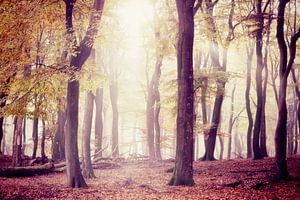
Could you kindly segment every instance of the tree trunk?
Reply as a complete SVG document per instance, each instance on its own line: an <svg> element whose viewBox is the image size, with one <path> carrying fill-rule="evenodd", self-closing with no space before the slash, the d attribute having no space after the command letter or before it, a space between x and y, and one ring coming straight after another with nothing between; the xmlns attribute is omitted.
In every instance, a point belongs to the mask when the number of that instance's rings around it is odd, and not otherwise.
<svg viewBox="0 0 300 200"><path fill-rule="evenodd" d="M33 159L36 158L37 149L38 145L38 123L39 121L37 117L36 116L33 120L33 127L32 131L33 130L32 134L33 144L33 150L32 157Z"/></svg>
<svg viewBox="0 0 300 200"><path fill-rule="evenodd" d="M252 139L253 120L251 109L250 95L251 81L251 73L252 63L254 48L250 46L247 49L247 76L246 87L245 96L246 108L248 119L247 139L247 158L251 158L252 156L252 142L251 137Z"/></svg>
<svg viewBox="0 0 300 200"><path fill-rule="evenodd" d="M263 24L264 26L262 11L262 0L258 0L257 2L256 9L256 13L258 17L258 29L256 32L256 54L257 58L256 79L256 86L257 100L256 111L254 127L253 134L253 147L254 159L262 159L263 157L261 154L260 146L259 141L260 143L261 123L262 118L263 100L262 79L263 62L262 57L263 34Z"/></svg>
<svg viewBox="0 0 300 200"><path fill-rule="evenodd" d="M294 154L296 155L298 150L298 144L299 136L299 132L300 126L299 128L300 109L300 104L298 99L297 108L295 119L295 134L294 132L295 136L295 143L293 153ZM298 125L297 123L298 121Z"/></svg>
<svg viewBox="0 0 300 200"><path fill-rule="evenodd" d="M4 153L8 154L8 150L7 152L6 147L7 149L6 144L6 129L5 124L6 126L6 121L4 118L3 123L3 127L2 125L3 129L3 136L1 146L1 150L2 154L6 154Z"/></svg>
<svg viewBox="0 0 300 200"><path fill-rule="evenodd" d="M92 123L93 112L94 100L95 96L93 95L91 91L88 91L86 95L86 103L84 116L83 127L83 160L84 166L82 171L84 177L89 179L94 178L95 178L95 174L94 174L91 162L91 155L90 142Z"/></svg>
<svg viewBox="0 0 300 200"><path fill-rule="evenodd" d="M155 158L159 160L163 159L162 158L161 153L161 139L160 141L161 133L159 120L160 108L160 94L158 88L156 91L156 101L154 113L154 119L155 137Z"/></svg>
<svg viewBox="0 0 300 200"><path fill-rule="evenodd" d="M3 130L3 126L4 118L2 114L0 112L0 148L1 146L4 132ZM1 109L5 106L6 102L5 97L6 99L6 94L2 92L0 92L0 109ZM3 152L2 153L0 149L0 154L4 153Z"/></svg>
<svg viewBox="0 0 300 200"><path fill-rule="evenodd" d="M267 141L266 136L266 123L265 108L267 96L268 77L269 76L268 67L268 56L269 52L268 50L269 46L270 34L270 28L272 20L271 14L270 13L267 29L267 36L264 54L264 63L263 61L264 69L264 79L263 88L262 107L262 115L261 124L260 143L260 148L262 157L268 157L266 141Z"/></svg>
<svg viewBox="0 0 300 200"><path fill-rule="evenodd" d="M64 160L65 158L65 132L66 114L65 109L66 108L62 107L62 99L58 99L58 103L57 122L57 127L52 146L52 159L56 161L59 160Z"/></svg>
<svg viewBox="0 0 300 200"><path fill-rule="evenodd" d="M233 119L234 105L234 98L236 86L235 84L234 87L232 91L231 98L231 107L229 120L228 131L229 136L228 145L227 159L229 160L231 157L231 153L232 139L232 135L233 137L232 131L234 123Z"/></svg>
<svg viewBox="0 0 300 200"><path fill-rule="evenodd" d="M277 169L277 175L279 180L288 179L289 175L287 167L286 153L287 137L287 109L286 100L287 80L293 64L296 54L296 45L297 41L300 36L300 30L292 36L290 43L290 56L288 61L288 57L287 48L284 35L284 16L286 4L288 3L288 0L280 0L279 3L278 8L277 27L277 31L276 36L278 44L280 51L280 76L279 99L279 108L278 117L275 135L275 157Z"/></svg>
<svg viewBox="0 0 300 200"><path fill-rule="evenodd" d="M110 94L112 110L113 114L112 131L112 156L115 158L119 156L119 151L118 126L118 117L119 119L118 112L118 104L117 106L118 98L118 87L116 82L114 80L113 82L110 86Z"/></svg>
<svg viewBox="0 0 300 200"><path fill-rule="evenodd" d="M22 133L23 129L22 128L23 122L23 118L15 117L14 122L14 128L13 143L13 147L12 162L12 166L14 167L18 167L22 165Z"/></svg>
<svg viewBox="0 0 300 200"><path fill-rule="evenodd" d="M68 186L78 188L87 186L85 182L81 173L80 168L78 152L78 115L79 93L79 81L76 79L74 74L72 74L68 81L67 98L67 128L65 146L66 153L67 175L67 182ZM76 46L76 38L74 34L72 15L73 15L73 9L75 2L74 0L65 0L66 8L66 27L70 42L71 46L74 47L76 54L72 54L70 62L70 66L72 66L74 71L80 71L84 63L85 63L91 52L94 41L95 36L97 35L99 23L100 21L104 5L105 0L94 0L93 10L91 14L89 25L85 36L81 42L79 46Z"/></svg>
<svg viewBox="0 0 300 200"><path fill-rule="evenodd" d="M76 80L69 80L68 83L67 106L67 130L66 135L65 148L67 168L67 178L68 186L78 188L87 186L85 182L81 173L78 152L78 134L77 136L78 128L78 116L79 86L79 82Z"/></svg>
<svg viewBox="0 0 300 200"><path fill-rule="evenodd" d="M196 0L176 0L179 22L179 35L177 47L177 63L178 93L177 116L177 129L176 152L176 156L174 172L169 184L174 186L181 185L186 185L190 186L194 185L193 174L193 139L194 107L193 68L193 51L194 29L194 24L193 7Z"/></svg>
<svg viewBox="0 0 300 200"><path fill-rule="evenodd" d="M42 131L41 146L41 156L42 160L45 160L46 159L45 148L46 131L46 127L45 120L42 120L42 128L43 126Z"/></svg>
<svg viewBox="0 0 300 200"><path fill-rule="evenodd" d="M219 159L222 160L223 160L224 148L224 140L222 136L217 137L219 138L220 146L220 154Z"/></svg>
<svg viewBox="0 0 300 200"><path fill-rule="evenodd" d="M103 119L102 115L103 111L103 88L99 88L96 90L95 103L95 107L96 111L95 116L95 156L98 157L102 157L102 148L103 128Z"/></svg>
<svg viewBox="0 0 300 200"><path fill-rule="evenodd" d="M14 167L4 168L0 169L0 177L6 177L10 178L15 177L29 177L39 175L43 175L48 174L53 172L54 168L54 164L52 163L47 163L47 164L35 166L18 167Z"/></svg>
<svg viewBox="0 0 300 200"><path fill-rule="evenodd" d="M160 146L160 128L159 121L160 103L159 82L161 74L161 68L163 60L163 55L161 54L156 58L156 62L154 71L150 82L148 86L147 108L147 120L147 134L149 153L150 159L161 159Z"/></svg>
<svg viewBox="0 0 300 200"><path fill-rule="evenodd" d="M150 159L155 159L155 155L154 136L154 113L155 97L153 89L153 85L152 80L150 84L149 83L148 91L147 102L146 115L147 135L148 151Z"/></svg>
<svg viewBox="0 0 300 200"><path fill-rule="evenodd" d="M26 144L26 116L24 119L23 126L22 135L23 133L23 137L22 140L23 138L22 152L22 156L25 156Z"/></svg>

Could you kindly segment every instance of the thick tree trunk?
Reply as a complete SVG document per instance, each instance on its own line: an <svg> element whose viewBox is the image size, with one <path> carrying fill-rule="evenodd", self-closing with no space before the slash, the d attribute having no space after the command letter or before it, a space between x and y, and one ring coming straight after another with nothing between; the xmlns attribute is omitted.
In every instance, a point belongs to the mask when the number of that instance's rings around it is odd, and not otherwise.
<svg viewBox="0 0 300 200"><path fill-rule="evenodd" d="M14 126L13 143L13 147L12 162L12 166L14 167L18 167L22 165L22 133L23 129L22 128L23 122L23 118L15 117L14 122Z"/></svg>
<svg viewBox="0 0 300 200"><path fill-rule="evenodd" d="M193 51L194 29L194 23L193 8L195 1L193 0L176 0L176 2L179 20L179 37L177 47L177 55L178 89L177 119L176 158L174 172L169 184L174 186L181 185L187 185L189 186L194 185L193 174L193 138L194 108L193 69Z"/></svg>
<svg viewBox="0 0 300 200"><path fill-rule="evenodd" d="M286 156L287 134L287 110L286 99L287 81L288 77L293 65L296 54L296 45L297 41L300 36L300 28L292 37L290 43L290 56L288 62L288 57L287 48L284 35L284 16L286 4L288 3L288 0L280 0L279 3L278 8L277 27L277 31L276 36L278 44L280 51L280 76L279 99L279 110L277 123L275 135L275 150L276 152L275 157L277 169L277 175L280 180L289 178L289 173L288 173Z"/></svg>
<svg viewBox="0 0 300 200"><path fill-rule="evenodd" d="M253 147L254 159L262 159L263 157L261 154L260 146L259 141L260 143L261 123L262 118L263 100L262 79L263 61L262 56L263 34L263 24L264 26L262 11L262 0L258 0L257 2L256 9L256 13L258 17L258 29L256 32L256 55L257 59L256 78L256 86L257 102L255 120L253 134Z"/></svg>
<svg viewBox="0 0 300 200"><path fill-rule="evenodd" d="M67 182L68 186L78 188L87 186L85 182L81 173L78 152L78 134L77 136L78 128L78 118L79 84L78 80L68 80L67 107L67 128L65 146L66 159L67 169Z"/></svg>
<svg viewBox="0 0 300 200"><path fill-rule="evenodd" d="M118 98L118 88L117 83L113 81L113 82L110 86L110 94L112 110L113 115L112 128L112 156L115 158L119 156L119 146L118 129L118 123L119 119L118 112L118 104L117 106Z"/></svg>
<svg viewBox="0 0 300 200"><path fill-rule="evenodd" d="M33 130L32 134L33 144L33 150L32 157L33 159L37 157L36 156L38 145L38 123L39 121L37 117L36 116L33 120L33 127L32 131Z"/></svg>
<svg viewBox="0 0 300 200"><path fill-rule="evenodd" d="M218 139L219 137L220 147L220 154L219 159L222 160L223 160L224 148L224 141L223 136L219 136Z"/></svg>
<svg viewBox="0 0 300 200"><path fill-rule="evenodd" d="M89 179L91 178L95 178L95 174L94 174L91 162L91 155L90 142L92 123L93 112L94 100L95 96L93 95L91 91L88 91L86 95L86 103L84 116L83 127L83 161L84 165L83 170L83 175L84 177Z"/></svg>
<svg viewBox="0 0 300 200"><path fill-rule="evenodd" d="M19 167L5 168L0 169L0 177L10 177L8 178L17 177L29 177L39 175L43 175L51 173L54 171L54 164L52 163L47 163L47 164L36 166Z"/></svg>
<svg viewBox="0 0 300 200"><path fill-rule="evenodd" d="M78 152L78 115L79 93L79 81L75 79L75 75L73 73L68 81L67 98L67 128L65 146L66 153L67 175L67 182L68 186L73 187L85 187L87 186L85 182L81 173L80 168ZM83 65L88 58L91 52L94 41L95 36L97 35L99 23L101 18L105 0L94 0L93 10L91 14L89 25L85 36L81 42L79 46L76 46L76 38L74 34L72 15L73 15L74 0L65 0L66 8L66 27L70 42L71 46L75 48L74 49L77 54L72 54L70 62L70 66L72 66L75 71L80 71Z"/></svg>
<svg viewBox="0 0 300 200"><path fill-rule="evenodd" d="M251 73L252 63L254 48L252 47L248 47L247 50L247 76L246 87L245 96L246 108L248 119L247 139L247 158L251 158L252 156L252 135L253 123L253 119L251 109L250 93L251 83Z"/></svg>
<svg viewBox="0 0 300 200"><path fill-rule="evenodd" d="M95 107L96 111L95 116L95 156L98 157L102 157L102 148L103 128L103 119L102 115L103 111L103 88L99 88L96 90L95 103Z"/></svg>

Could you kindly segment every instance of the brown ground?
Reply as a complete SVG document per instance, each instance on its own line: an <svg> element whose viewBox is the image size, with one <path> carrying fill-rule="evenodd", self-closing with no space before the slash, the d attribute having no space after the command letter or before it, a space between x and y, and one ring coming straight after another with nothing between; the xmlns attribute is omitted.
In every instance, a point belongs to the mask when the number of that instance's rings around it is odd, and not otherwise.
<svg viewBox="0 0 300 200"><path fill-rule="evenodd" d="M205 162L199 161L194 163L194 179L197 185L193 187L172 187L166 185L172 174L164 172L175 164L168 162L138 162L122 164L122 168L114 169L95 170L97 178L86 182L90 186L86 189L72 189L66 187L66 174L60 173L24 178L0 178L0 199L86 199L90 200L95 199L178 199L300 199L300 156L295 156L288 159L290 174L298 179L286 182L269 182L274 164L274 159L272 158L257 161L249 160L236 160ZM231 183L237 183L238 186L232 187Z"/></svg>

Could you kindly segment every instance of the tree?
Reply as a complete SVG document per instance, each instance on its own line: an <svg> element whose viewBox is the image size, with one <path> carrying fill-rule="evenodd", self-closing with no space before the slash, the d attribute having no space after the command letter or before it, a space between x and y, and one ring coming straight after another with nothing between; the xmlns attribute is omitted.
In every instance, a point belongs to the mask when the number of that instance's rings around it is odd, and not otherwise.
<svg viewBox="0 0 300 200"><path fill-rule="evenodd" d="M93 6L90 19L89 25L85 36L78 46L76 44L76 38L74 35L73 21L72 19L73 11L75 0L65 0L66 8L66 27L68 35L69 43L71 44L73 53L71 54L70 65L72 69L71 76L68 81L67 98L67 128L65 144L66 153L67 175L67 182L68 186L78 188L87 186L85 182L81 173L80 168L78 152L78 144L77 140L78 136L78 114L79 92L79 82L80 81L76 80L75 73L76 71L80 71L83 65L88 58L92 49L93 42L96 35L98 31L98 27L101 17L103 10L105 0L95 0Z"/></svg>
<svg viewBox="0 0 300 200"><path fill-rule="evenodd" d="M102 157L102 144L103 126L103 119L102 115L103 111L103 87L102 89L101 87L96 90L95 103L95 111L96 109L95 118L95 156Z"/></svg>
<svg viewBox="0 0 300 200"><path fill-rule="evenodd" d="M247 138L247 158L251 158L252 156L252 135L253 123L253 119L251 109L250 96L251 78L252 58L253 60L254 47L250 45L247 48L247 76L246 83L245 98L247 115L248 119Z"/></svg>
<svg viewBox="0 0 300 200"><path fill-rule="evenodd" d="M257 26L258 26L256 32L256 55L257 59L256 76L256 86L257 102L255 120L254 124L253 137L253 147L254 159L262 159L263 157L261 153L260 146L260 138L262 123L263 109L264 109L262 81L262 72L264 67L263 62L262 50L263 42L264 20L264 15L267 7L270 2L270 1L266 2L266 3L263 9L262 5L263 4L262 0L258 0L255 6L256 10Z"/></svg>
<svg viewBox="0 0 300 200"><path fill-rule="evenodd" d="M57 102L58 106L57 117L57 127L52 146L52 159L56 161L57 160L64 160L65 158L65 128L66 116L65 107L62 102L63 100L62 98L58 98Z"/></svg>
<svg viewBox="0 0 300 200"><path fill-rule="evenodd" d="M91 158L90 151L91 153L90 146L90 142L92 123L93 112L94 102L95 97L92 91L87 91L86 94L86 102L84 115L83 128L83 167L83 176L86 178L95 178L95 174L94 174L91 162Z"/></svg>
<svg viewBox="0 0 300 200"><path fill-rule="evenodd" d="M275 156L277 171L277 175L279 180L289 179L289 175L287 167L286 153L287 139L287 108L286 99L287 83L288 77L293 65L296 54L296 43L300 36L300 29L291 37L289 49L289 60L288 58L288 54L284 31L285 9L286 5L290 0L280 0L278 7L278 12L276 32L276 36L280 52L280 63L279 72L280 76L279 95L279 99L278 104L279 108L277 124L275 134Z"/></svg>
<svg viewBox="0 0 300 200"><path fill-rule="evenodd" d="M22 134L23 128L22 130L23 122L23 118L17 117L15 117L14 121L14 125L13 142L13 149L12 162L12 166L17 167L22 165Z"/></svg>
<svg viewBox="0 0 300 200"><path fill-rule="evenodd" d="M168 185L186 185L190 186L194 185L193 174L193 141L194 107L193 71L193 51L194 29L194 14L193 12L195 0L176 0L179 22L179 33L177 47L177 63L178 93L177 116L177 123L176 158L174 171L171 179Z"/></svg>

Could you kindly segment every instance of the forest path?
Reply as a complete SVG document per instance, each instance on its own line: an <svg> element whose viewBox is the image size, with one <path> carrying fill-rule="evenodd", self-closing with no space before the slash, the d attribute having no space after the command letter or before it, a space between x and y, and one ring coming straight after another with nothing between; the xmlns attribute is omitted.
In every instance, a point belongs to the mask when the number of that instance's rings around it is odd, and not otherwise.
<svg viewBox="0 0 300 200"><path fill-rule="evenodd" d="M274 165L274 158L269 158L262 160L231 160L206 162L200 161L194 162L194 179L196 183L196 187L176 187L166 186L172 174L165 171L173 166L173 162L150 162L140 161L125 163L119 168L99 170L94 170L97 178L87 181L89 187L86 189L72 189L66 187L66 175L62 173L51 174L47 175L23 178L0 178L0 199L106 199L300 199L300 155L288 159L290 174L299 179L286 182L268 182L273 175Z"/></svg>

